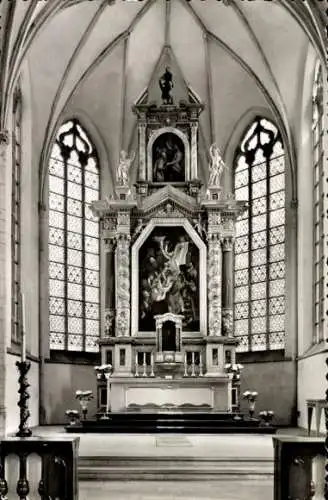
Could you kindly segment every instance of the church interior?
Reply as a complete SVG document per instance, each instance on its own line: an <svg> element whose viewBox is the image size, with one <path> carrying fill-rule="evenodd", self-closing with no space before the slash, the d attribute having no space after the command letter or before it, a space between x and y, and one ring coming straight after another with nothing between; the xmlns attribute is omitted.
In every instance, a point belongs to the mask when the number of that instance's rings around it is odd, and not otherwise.
<svg viewBox="0 0 328 500"><path fill-rule="evenodd" d="M325 433L327 332L328 318L328 193L327 76L324 2L277 0L94 0L16 1L0 2L0 86L0 269L0 429L3 437L15 433L23 421L17 402L28 407L28 427L63 429L67 425L69 432L152 432L160 427L148 415L176 415L178 426L187 413L194 420L189 432L269 433L289 429L306 434L312 413L318 436Z"/></svg>

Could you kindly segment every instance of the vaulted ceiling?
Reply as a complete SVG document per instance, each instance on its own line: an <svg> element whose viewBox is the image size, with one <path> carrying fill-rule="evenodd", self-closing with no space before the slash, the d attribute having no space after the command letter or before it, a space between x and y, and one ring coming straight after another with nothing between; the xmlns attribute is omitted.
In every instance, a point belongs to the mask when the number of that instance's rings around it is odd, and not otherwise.
<svg viewBox="0 0 328 500"><path fill-rule="evenodd" d="M239 120L251 109L263 109L284 128L286 136L292 141L294 124L297 119L306 59L310 51L322 52L320 12L311 10L306 1L294 11L289 1L191 0L154 0L132 1L84 0L76 1L54 0L50 2L31 0L30 2L18 1L9 13L11 30L6 42L6 71L3 88L8 96L15 83L22 62L28 66L32 102L34 151L37 159L48 151L53 135L65 116L85 116L102 137L111 167L116 164L120 148L128 149L134 146L136 139L135 117L130 109L153 79L165 46L169 46L177 72L206 105L201 117L202 144L206 150L213 140L225 148ZM6 109L6 99L2 100L2 112Z"/></svg>

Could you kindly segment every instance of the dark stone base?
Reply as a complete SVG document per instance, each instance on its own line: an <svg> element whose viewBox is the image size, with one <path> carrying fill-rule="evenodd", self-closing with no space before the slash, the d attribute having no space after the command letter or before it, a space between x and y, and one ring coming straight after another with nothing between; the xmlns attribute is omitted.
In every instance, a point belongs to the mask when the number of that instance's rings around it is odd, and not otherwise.
<svg viewBox="0 0 328 500"><path fill-rule="evenodd" d="M242 433L275 434L276 428L271 425L269 426L263 424L259 419L251 418L238 413L202 412L178 412L174 411L142 412L118 412L110 413L108 418L101 415L94 419L84 420L77 425L64 427L67 432L78 433L192 433Z"/></svg>

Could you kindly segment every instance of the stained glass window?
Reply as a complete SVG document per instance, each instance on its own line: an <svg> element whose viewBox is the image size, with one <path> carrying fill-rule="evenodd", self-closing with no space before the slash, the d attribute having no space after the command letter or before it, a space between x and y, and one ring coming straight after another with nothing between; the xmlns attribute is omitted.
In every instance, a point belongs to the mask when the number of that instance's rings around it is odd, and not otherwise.
<svg viewBox="0 0 328 500"><path fill-rule="evenodd" d="M22 157L21 145L22 135L22 102L20 89L18 86L14 92L13 101L13 121L12 144L12 192L11 233L12 255L12 329L11 341L20 343L20 317L19 300L20 294L21 268L20 264L21 238L21 179Z"/></svg>
<svg viewBox="0 0 328 500"><path fill-rule="evenodd" d="M324 195L323 138L324 131L323 122L324 117L323 98L323 83L322 66L318 64L315 71L312 100L312 141L313 163L313 341L318 342L324 339L323 331L324 319Z"/></svg>
<svg viewBox="0 0 328 500"><path fill-rule="evenodd" d="M258 117L248 129L236 154L234 184L236 199L249 201L249 210L236 222L236 235L234 267L235 334L240 341L237 351L257 351L283 349L285 344L285 158L282 139L277 127L266 119Z"/></svg>
<svg viewBox="0 0 328 500"><path fill-rule="evenodd" d="M96 151L85 131L76 120L71 120L60 128L53 146L49 166L49 232L48 241L49 263L49 316L50 348L58 350L98 352L100 298L99 293L99 225L90 208L90 202L99 199L99 169Z"/></svg>

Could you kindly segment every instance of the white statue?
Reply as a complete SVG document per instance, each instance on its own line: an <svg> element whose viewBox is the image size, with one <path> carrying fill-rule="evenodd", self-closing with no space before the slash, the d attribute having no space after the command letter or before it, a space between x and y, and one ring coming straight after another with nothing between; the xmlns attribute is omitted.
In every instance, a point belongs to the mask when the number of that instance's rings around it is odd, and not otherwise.
<svg viewBox="0 0 328 500"><path fill-rule="evenodd" d="M215 187L220 187L221 183L220 184L222 174L226 166L222 158L221 152L214 142L210 148L209 153L210 151L211 161L209 167L210 174L209 177L208 186Z"/></svg>
<svg viewBox="0 0 328 500"><path fill-rule="evenodd" d="M116 180L118 184L124 186L128 186L129 182L129 172L131 165L134 160L135 156L135 152L130 158L128 155L123 149L120 153L119 163L116 174Z"/></svg>

